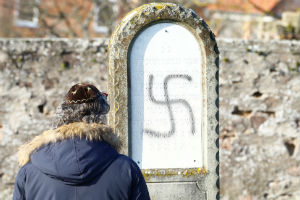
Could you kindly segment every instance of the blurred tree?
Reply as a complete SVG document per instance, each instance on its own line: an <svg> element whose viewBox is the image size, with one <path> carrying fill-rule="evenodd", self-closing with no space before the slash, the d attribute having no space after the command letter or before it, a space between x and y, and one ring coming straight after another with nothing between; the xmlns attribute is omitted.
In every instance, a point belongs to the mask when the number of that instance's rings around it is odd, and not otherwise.
<svg viewBox="0 0 300 200"><path fill-rule="evenodd" d="M97 37L106 36L110 34L112 28L116 22L118 15L118 4L117 0L36 0L22 0L10 1L0 0L0 11L4 11L0 15L0 21L2 28L0 32L0 37L65 37L69 38L80 37Z"/></svg>

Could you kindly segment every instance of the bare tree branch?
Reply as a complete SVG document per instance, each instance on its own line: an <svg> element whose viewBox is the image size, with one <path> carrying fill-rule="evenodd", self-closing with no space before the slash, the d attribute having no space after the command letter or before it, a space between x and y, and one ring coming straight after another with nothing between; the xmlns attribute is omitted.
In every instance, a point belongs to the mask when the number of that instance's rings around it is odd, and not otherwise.
<svg viewBox="0 0 300 200"><path fill-rule="evenodd" d="M89 27L90 22L91 24L92 18L94 15L95 10L94 12L95 7L92 3L91 6L92 7L90 7L88 16L87 16L82 25L83 34L85 38L89 38L89 31L88 29Z"/></svg>
<svg viewBox="0 0 300 200"><path fill-rule="evenodd" d="M251 0L248 0L248 1L254 8L263 13L266 15L273 15L273 13L269 12L271 11L266 10L259 6Z"/></svg>
<svg viewBox="0 0 300 200"><path fill-rule="evenodd" d="M55 6L59 14L59 17L64 20L64 22L68 28L72 36L73 37L77 37L77 35L71 24L71 23L64 13L60 7L57 2L57 0L54 0Z"/></svg>
<svg viewBox="0 0 300 200"><path fill-rule="evenodd" d="M56 26L52 26L48 25L45 19L41 18L41 22L44 27L46 27L46 30L49 30L51 34L55 36L56 37L60 37L60 35L56 32L54 27Z"/></svg>

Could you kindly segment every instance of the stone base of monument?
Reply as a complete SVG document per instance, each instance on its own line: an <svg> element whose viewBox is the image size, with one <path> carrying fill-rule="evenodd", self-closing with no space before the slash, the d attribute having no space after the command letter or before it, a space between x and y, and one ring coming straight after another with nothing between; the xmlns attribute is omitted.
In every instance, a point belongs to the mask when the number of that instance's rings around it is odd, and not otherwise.
<svg viewBox="0 0 300 200"><path fill-rule="evenodd" d="M112 112L109 117L109 122L124 142L123 153L129 155L141 168L149 189L151 199L219 199L218 161L218 48L213 34L203 19L199 18L193 11L174 4L151 3L140 7L129 13L116 28L111 37L109 49L109 89Z"/></svg>
<svg viewBox="0 0 300 200"><path fill-rule="evenodd" d="M149 191L151 200L156 200L171 199L180 200L206 200L207 198L207 193L198 187L197 183L191 182L174 182L170 183L149 183L147 184Z"/></svg>

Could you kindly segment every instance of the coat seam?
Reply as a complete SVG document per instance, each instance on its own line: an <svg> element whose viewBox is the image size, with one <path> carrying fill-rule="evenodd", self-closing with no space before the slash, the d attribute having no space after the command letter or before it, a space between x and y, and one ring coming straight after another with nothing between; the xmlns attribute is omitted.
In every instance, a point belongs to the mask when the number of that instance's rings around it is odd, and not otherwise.
<svg viewBox="0 0 300 200"><path fill-rule="evenodd" d="M21 193L21 197L25 199L26 199L26 194L25 185L27 176L26 175L26 170L27 169L23 168L22 176L23 175L22 181L22 185L24 192L24 193L25 194Z"/></svg>
<svg viewBox="0 0 300 200"><path fill-rule="evenodd" d="M79 165L79 162L77 154L77 150L75 142L75 140L71 140L73 141L73 145L75 150L75 157L77 164L78 169L80 173L81 175L82 173L82 171Z"/></svg>
<svg viewBox="0 0 300 200"><path fill-rule="evenodd" d="M75 186L75 200L79 199L77 197L77 186Z"/></svg>

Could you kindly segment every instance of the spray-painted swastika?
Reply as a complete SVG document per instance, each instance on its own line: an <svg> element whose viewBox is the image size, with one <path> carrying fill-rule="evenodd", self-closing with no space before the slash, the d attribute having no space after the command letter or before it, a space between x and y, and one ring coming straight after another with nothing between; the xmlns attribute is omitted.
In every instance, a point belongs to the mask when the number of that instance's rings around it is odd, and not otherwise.
<svg viewBox="0 0 300 200"><path fill-rule="evenodd" d="M159 105L163 105L167 106L169 113L170 120L171 126L170 130L167 132L161 132L154 130L146 128L142 131L145 133L152 136L157 137L169 137L173 135L176 131L176 125L172 108L173 103L174 104L181 104L187 108L190 116L191 126L191 133L195 135L195 123L193 111L189 103L184 99L171 99L169 98L168 87L168 83L170 79L185 79L191 82L192 80L191 76L190 75L182 74L179 74L175 75L168 75L164 80L164 96L165 100L163 101L158 100L154 98L153 93L153 88L154 76L152 75L149 76L149 85L148 92L150 100L155 104Z"/></svg>

